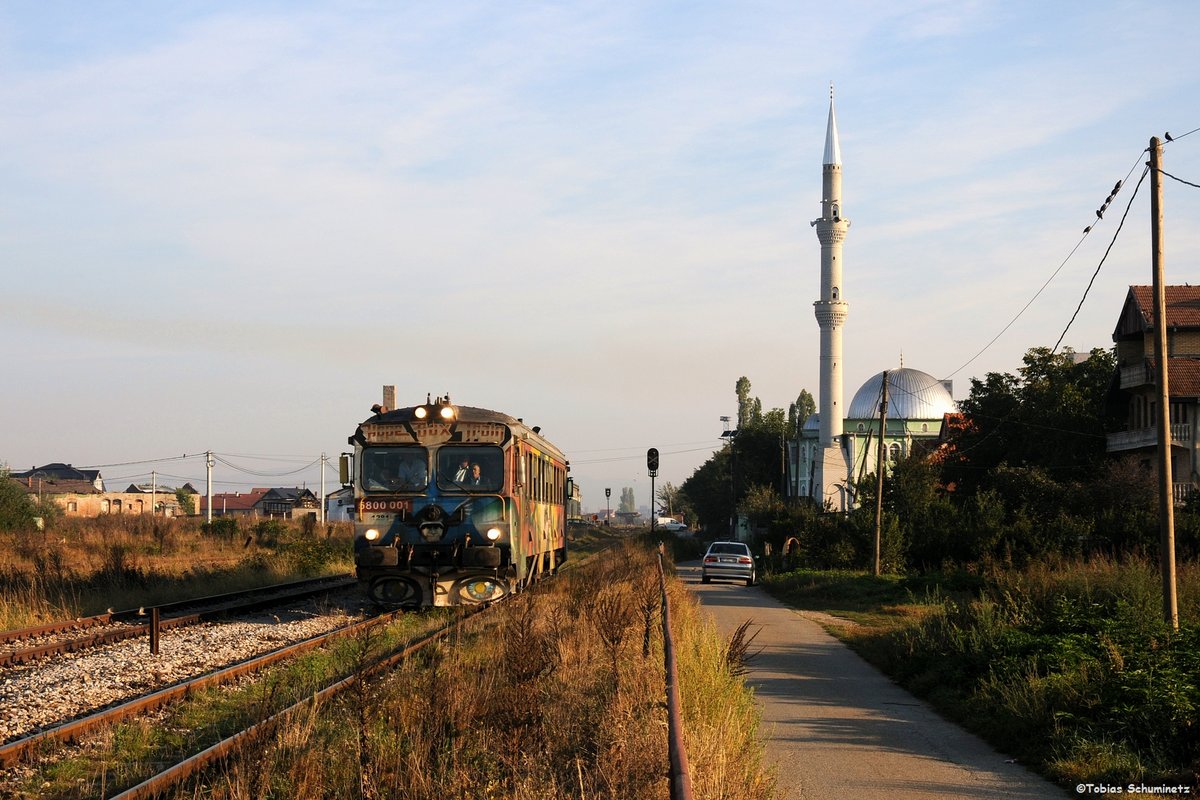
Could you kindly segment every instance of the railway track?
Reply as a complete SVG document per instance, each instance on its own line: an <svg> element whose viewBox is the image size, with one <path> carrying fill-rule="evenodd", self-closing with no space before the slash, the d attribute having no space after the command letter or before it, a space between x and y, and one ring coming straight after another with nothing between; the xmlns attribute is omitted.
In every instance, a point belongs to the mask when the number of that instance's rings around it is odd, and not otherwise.
<svg viewBox="0 0 1200 800"><path fill-rule="evenodd" d="M170 686L84 716L52 726L0 745L0 767L9 768L42 747L56 743L68 743L77 741L88 734L113 723L147 713L205 687L223 684L323 646L337 639L352 636L368 628L388 622L404 612L398 611L368 619L276 649L272 651Z"/></svg>
<svg viewBox="0 0 1200 800"><path fill-rule="evenodd" d="M75 652L137 637L149 636L151 632L150 610L139 608L0 632L0 668L28 663L54 655ZM168 630L193 625L232 613L246 612L349 587L355 584L354 576L344 575L297 581L230 593L163 604L156 607L160 615L159 630Z"/></svg>

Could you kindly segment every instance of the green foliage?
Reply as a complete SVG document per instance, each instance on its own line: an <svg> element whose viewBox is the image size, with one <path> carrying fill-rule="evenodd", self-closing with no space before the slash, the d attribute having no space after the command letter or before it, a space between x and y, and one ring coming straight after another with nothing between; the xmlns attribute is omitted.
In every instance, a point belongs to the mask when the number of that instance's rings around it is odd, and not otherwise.
<svg viewBox="0 0 1200 800"><path fill-rule="evenodd" d="M1102 563L1057 571L1044 568L996 573L980 594L944 600L917 623L867 638L858 645L897 680L985 732L1019 759L1042 763L1064 780L1107 778L1117 782L1151 780L1176 773L1200 760L1200 626L1192 625L1173 633L1160 621L1153 564L1135 563L1122 566ZM1097 753L1102 757L1104 776L1095 775Z"/></svg>
<svg viewBox="0 0 1200 800"><path fill-rule="evenodd" d="M175 490L175 496L180 510L182 514L190 516L196 514L195 501L195 495L181 488Z"/></svg>
<svg viewBox="0 0 1200 800"><path fill-rule="evenodd" d="M816 412L816 404L812 395L806 389L801 391L795 402L789 405L787 421L788 421L787 435L789 439L795 439L809 417Z"/></svg>
<svg viewBox="0 0 1200 800"><path fill-rule="evenodd" d="M214 519L211 523L204 523L201 527L203 533L223 540L227 542L231 542L236 538L238 530L238 523L236 517L219 517Z"/></svg>
<svg viewBox="0 0 1200 800"><path fill-rule="evenodd" d="M36 518L44 515L36 500L15 481L9 477L10 473L7 468L0 467L0 530L18 531L36 529Z"/></svg>
<svg viewBox="0 0 1200 800"><path fill-rule="evenodd" d="M618 508L619 512L635 512L637 509L637 504L635 492L632 487L624 487L622 490Z"/></svg>
<svg viewBox="0 0 1200 800"><path fill-rule="evenodd" d="M1056 480L1087 479L1097 471L1105 457L1105 431L1115 424L1105 400L1116 367L1113 353L1095 348L1086 360L1076 363L1072 350L1053 355L1048 348L1031 348L1026 354L1018 375L988 373L983 380L973 379L970 395L959 405L967 423L954 429L951 443L953 450L944 465L944 481L967 493L994 486L993 471L1003 463L1020 468L1039 468L1053 474Z"/></svg>

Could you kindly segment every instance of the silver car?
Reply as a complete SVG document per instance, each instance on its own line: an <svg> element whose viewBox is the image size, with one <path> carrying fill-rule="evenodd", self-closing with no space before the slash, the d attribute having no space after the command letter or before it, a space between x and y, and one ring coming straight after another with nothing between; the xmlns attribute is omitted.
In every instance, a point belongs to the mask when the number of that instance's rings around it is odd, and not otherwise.
<svg viewBox="0 0 1200 800"><path fill-rule="evenodd" d="M703 583L709 583L712 578L744 580L747 586L753 585L757 578L754 558L749 548L745 543L729 541L712 542L703 558L701 576Z"/></svg>

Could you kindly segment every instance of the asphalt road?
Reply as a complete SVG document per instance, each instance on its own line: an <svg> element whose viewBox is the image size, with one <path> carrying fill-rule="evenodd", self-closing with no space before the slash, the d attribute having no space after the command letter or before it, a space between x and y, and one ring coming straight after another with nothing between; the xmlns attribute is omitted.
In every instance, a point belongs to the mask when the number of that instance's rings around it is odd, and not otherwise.
<svg viewBox="0 0 1200 800"><path fill-rule="evenodd" d="M853 798L857 800L945 800L949 798L1016 799L1063 798L1067 793L1002 755L981 740L940 717L931 708L891 682L803 613L787 608L758 588L732 582L700 583L698 562L679 564L679 576L712 615L723 635L728 636L747 618L758 631L752 650L762 649L749 663L748 683L753 686L762 711L762 732L766 761L777 770L779 800L822 798Z"/></svg>

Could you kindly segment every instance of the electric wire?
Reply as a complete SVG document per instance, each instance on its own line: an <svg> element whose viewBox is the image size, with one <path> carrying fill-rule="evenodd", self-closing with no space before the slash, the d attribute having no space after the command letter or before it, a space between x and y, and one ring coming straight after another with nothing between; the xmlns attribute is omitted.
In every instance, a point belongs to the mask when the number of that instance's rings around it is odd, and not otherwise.
<svg viewBox="0 0 1200 800"><path fill-rule="evenodd" d="M1003 328L982 348L969 359L953 371L943 378L950 379L971 364L981 356L1007 332L1037 299L1071 259L1095 228L1095 222L1085 228L1084 233L1049 277L1031 298ZM1141 150L1120 185L1124 185L1142 160L1145 150Z"/></svg>
<svg viewBox="0 0 1200 800"><path fill-rule="evenodd" d="M1178 177L1160 168L1158 173L1176 181L1195 188L1200 188L1200 184L1193 183Z"/></svg>
<svg viewBox="0 0 1200 800"><path fill-rule="evenodd" d="M1062 342L1082 307L1094 282L1120 234L1133 203L1150 168L1146 166L1130 198L1125 211L1111 240L1086 287L1077 307L1052 350L1052 354L1057 352L1059 346Z"/></svg>

